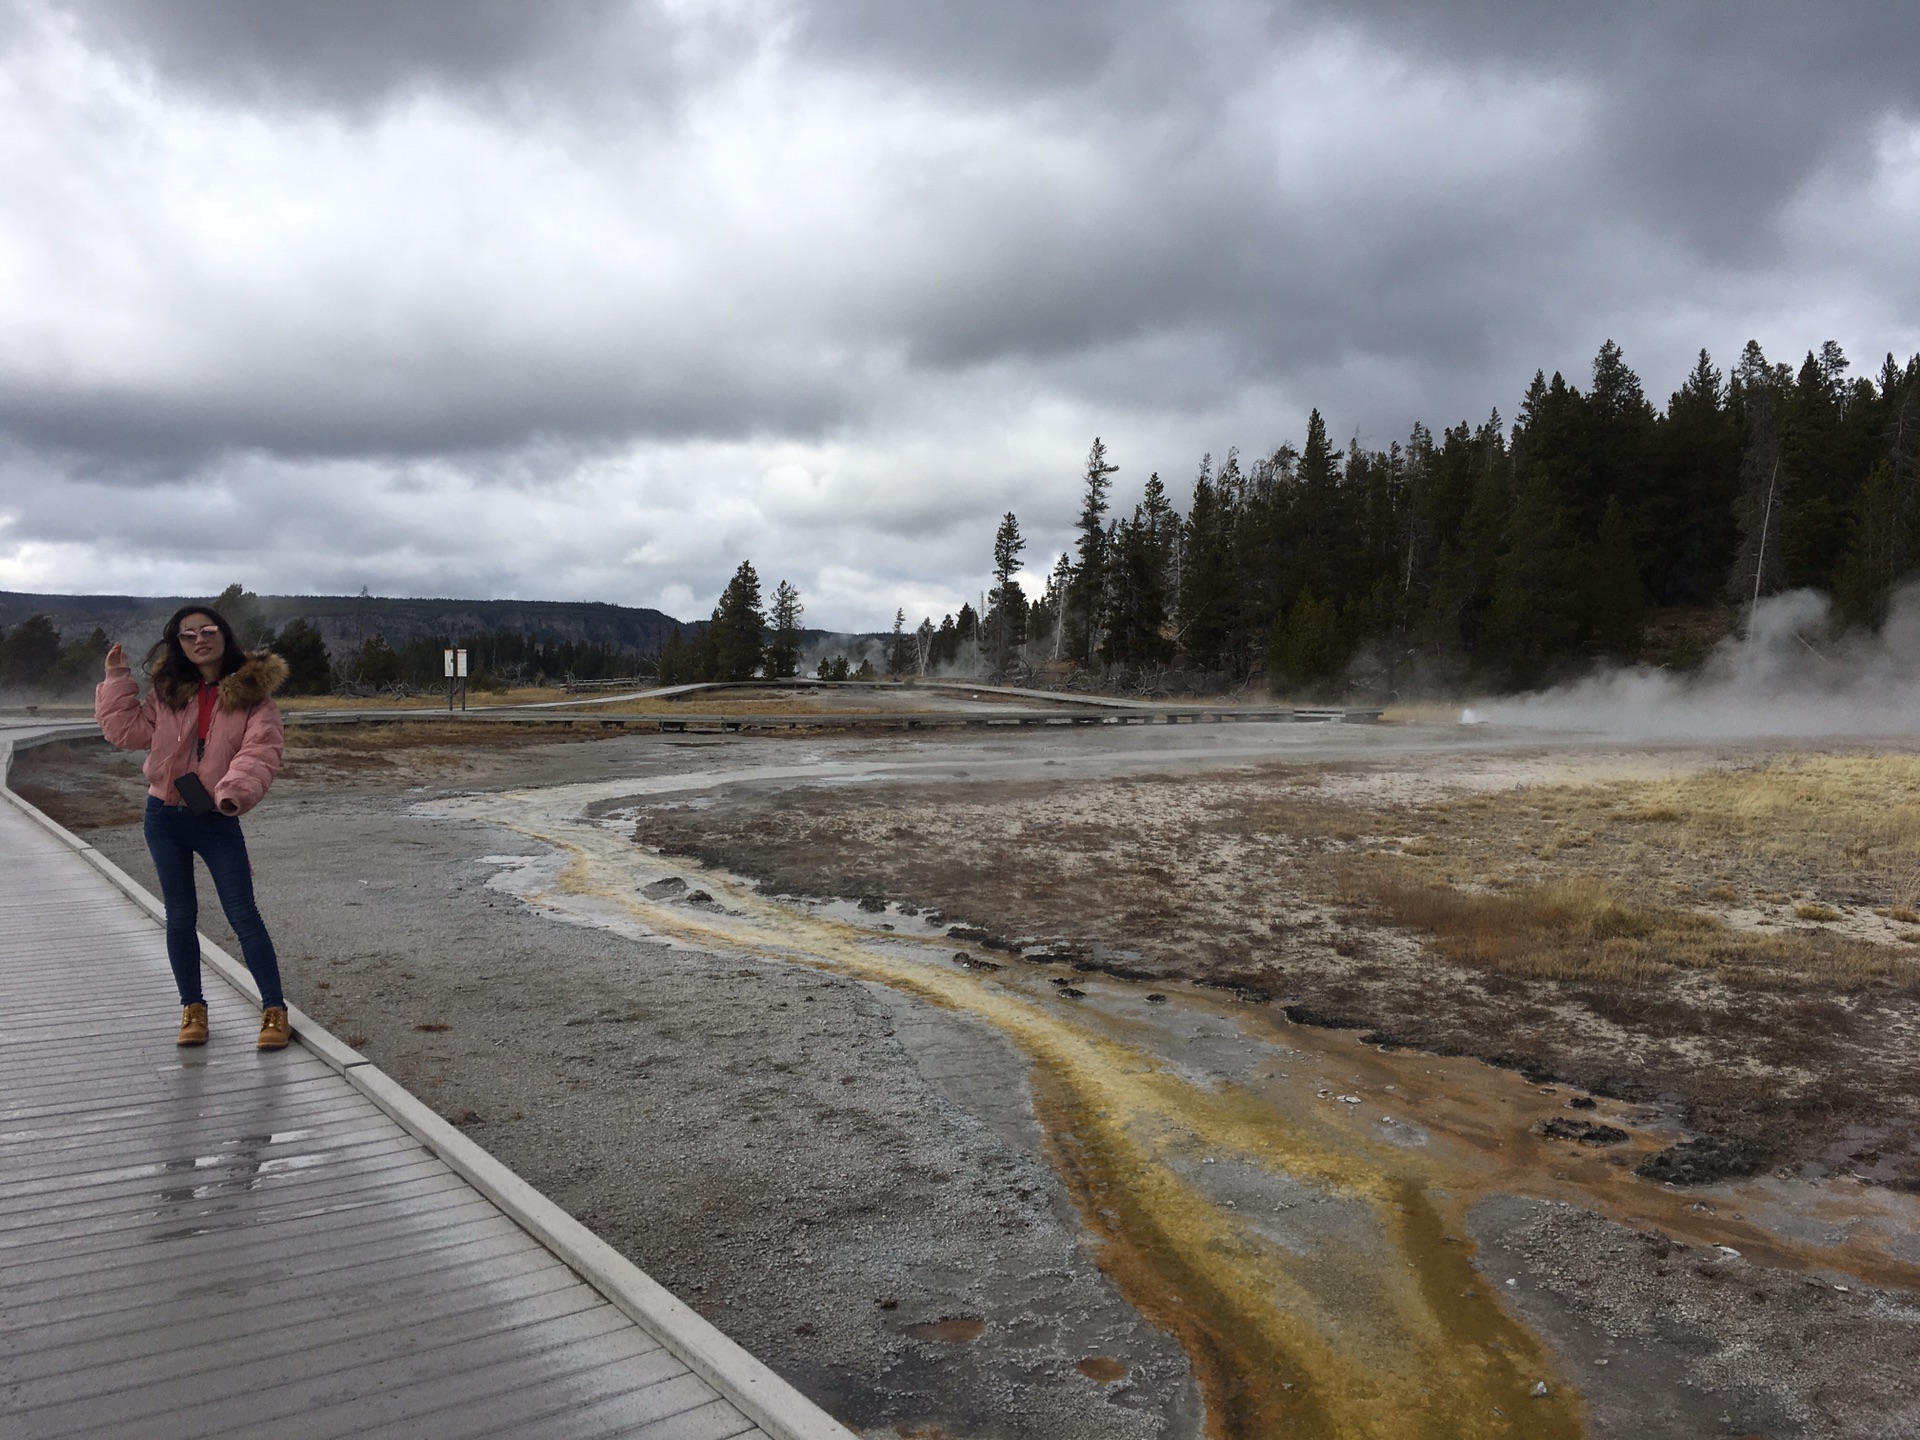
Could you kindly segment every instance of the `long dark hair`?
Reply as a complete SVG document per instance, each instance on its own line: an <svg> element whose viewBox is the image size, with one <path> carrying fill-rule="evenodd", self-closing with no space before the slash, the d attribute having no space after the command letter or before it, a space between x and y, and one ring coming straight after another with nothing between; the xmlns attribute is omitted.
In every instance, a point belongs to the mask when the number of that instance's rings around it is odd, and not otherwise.
<svg viewBox="0 0 1920 1440"><path fill-rule="evenodd" d="M209 604L189 604L178 609L165 624L161 638L148 652L147 661L149 672L155 680L170 680L177 687L198 686L202 679L199 669L186 655L179 641L179 632L183 619L190 615L205 615L220 629L224 644L220 665L220 679L240 669L247 657L231 624Z"/></svg>

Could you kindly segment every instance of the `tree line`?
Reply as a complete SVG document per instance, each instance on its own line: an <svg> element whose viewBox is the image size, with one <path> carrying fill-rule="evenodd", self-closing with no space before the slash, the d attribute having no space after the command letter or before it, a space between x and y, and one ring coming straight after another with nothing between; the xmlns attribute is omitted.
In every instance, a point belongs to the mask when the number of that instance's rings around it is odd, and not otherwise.
<svg viewBox="0 0 1920 1440"><path fill-rule="evenodd" d="M1498 413L1433 434L1422 425L1384 450L1334 446L1316 409L1303 442L1254 459L1202 457L1184 515L1154 473L1128 516L1112 513L1113 463L1097 438L1085 463L1074 547L1057 558L1041 595L1029 603L1016 577L1023 543L1015 515L1004 515L993 542L993 584L978 632L987 669L1063 661L1106 674L1174 668L1240 680L1262 670L1275 689L1314 688L1364 669L1385 686L1416 668L1434 684L1539 685L1602 659L1637 659L1651 618L1692 608L1717 611L1724 625L1767 594L1808 586L1831 594L1846 621L1877 626L1895 589L1920 574L1920 356L1858 378L1832 341L1794 367L1770 362L1752 341L1729 376L1705 352L1661 410L1611 340L1595 356L1587 389L1536 372L1510 431Z"/></svg>
<svg viewBox="0 0 1920 1440"><path fill-rule="evenodd" d="M751 560L742 560L704 625L689 638L677 624L663 644L656 667L660 685L751 679L764 674L767 678L788 678L798 675L803 607L798 590L782 579L775 590L770 611L763 599L761 582Z"/></svg>
<svg viewBox="0 0 1920 1440"><path fill-rule="evenodd" d="M456 644L468 651L469 685L482 690L630 676L640 664L634 656L611 646L584 642L539 640L513 631L484 632L462 637L426 636L393 646L377 632L336 658L317 629L303 618L294 618L277 629L267 622L257 596L234 583L210 603L229 621L245 649L272 649L288 662L289 678L281 693L290 695L363 694L382 691L435 689L444 682L444 649ZM73 693L97 683L110 639L99 626L83 639L64 642L54 619L37 613L0 634L0 686L44 693Z"/></svg>
<svg viewBox="0 0 1920 1440"><path fill-rule="evenodd" d="M87 637L65 642L53 619L43 614L33 614L11 628L0 627L0 687L59 693L97 682L110 642L103 629L96 627Z"/></svg>
<svg viewBox="0 0 1920 1440"><path fill-rule="evenodd" d="M1728 375L1704 352L1663 408L1655 406L1611 339L1596 354L1586 389L1536 371L1510 428L1498 412L1433 433L1422 424L1385 450L1333 445L1317 409L1300 448L1285 443L1262 457L1202 456L1184 513L1155 472L1128 515L1114 510L1115 464L1097 437L1085 461L1073 546L1056 558L1036 598L1020 583L1026 542L1011 511L997 525L984 604L908 629L904 612L867 654L820 657L820 678L1072 666L1111 680L1178 670L1197 680L1243 681L1261 671L1276 690L1359 682L1389 690L1410 673L1432 686L1524 687L1548 682L1598 661L1641 658L1651 620L1698 610L1723 630L1765 595L1808 586L1831 595L1846 622L1879 625L1895 590L1920 575L1920 355L1860 377L1831 340L1795 366L1773 363L1750 341ZM657 659L661 683L796 676L803 610L798 590L781 580L768 605L751 561L741 562L704 626L672 631ZM337 661L306 620L268 628L254 596L233 585L215 601L250 646L271 645L290 661L292 694L440 684L444 636L391 647L377 634ZM609 647L498 633L463 638L476 685L617 677L634 663ZM47 616L33 615L0 637L0 683L26 689L78 685L106 651L104 632L67 643Z"/></svg>

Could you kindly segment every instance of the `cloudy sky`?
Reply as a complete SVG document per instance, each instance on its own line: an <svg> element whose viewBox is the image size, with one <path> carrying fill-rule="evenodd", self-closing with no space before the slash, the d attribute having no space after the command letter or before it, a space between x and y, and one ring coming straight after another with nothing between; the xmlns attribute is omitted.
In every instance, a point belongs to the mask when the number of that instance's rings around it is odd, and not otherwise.
<svg viewBox="0 0 1920 1440"><path fill-rule="evenodd" d="M1578 378L1609 336L1662 399L1703 344L1724 364L1750 336L1786 359L1831 336L1863 367L1920 349L1920 33L1910 0L1881 3L1212 3L854 0L0 0L0 589L165 593L215 589L605 599L700 616L741 557L801 587L812 624L853 629L950 609L982 587L997 515L1018 512L1038 570L1066 539L1087 442L1105 436L1127 501L1155 469L1183 496L1200 454L1298 440L1316 404L1337 436L1373 444L1514 405L1537 366Z"/></svg>

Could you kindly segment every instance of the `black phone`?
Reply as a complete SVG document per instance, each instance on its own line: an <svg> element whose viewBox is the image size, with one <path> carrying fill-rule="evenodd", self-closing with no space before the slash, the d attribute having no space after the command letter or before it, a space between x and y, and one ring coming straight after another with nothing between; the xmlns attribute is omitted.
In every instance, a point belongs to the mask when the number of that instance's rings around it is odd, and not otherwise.
<svg viewBox="0 0 1920 1440"><path fill-rule="evenodd" d="M189 810L197 816L211 813L217 808L214 800L196 773L189 772L177 778L174 786Z"/></svg>

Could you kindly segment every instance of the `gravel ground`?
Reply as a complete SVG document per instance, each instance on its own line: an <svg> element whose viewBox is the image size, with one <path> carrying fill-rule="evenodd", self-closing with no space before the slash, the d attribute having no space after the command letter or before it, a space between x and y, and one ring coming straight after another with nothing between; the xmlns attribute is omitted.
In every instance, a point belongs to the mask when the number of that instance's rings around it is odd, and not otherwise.
<svg viewBox="0 0 1920 1440"><path fill-rule="evenodd" d="M1843 1276L1798 1273L1756 1266L1722 1246L1687 1246L1610 1223L1578 1207L1500 1196L1476 1207L1470 1218L1481 1269L1501 1285L1517 1313L1554 1344L1588 1400L1593 1434L1606 1437L1765 1437L1770 1440L1909 1440L1920 1433L1920 1310L1914 1296L1876 1290Z"/></svg>
<svg viewBox="0 0 1920 1440"><path fill-rule="evenodd" d="M1174 1437L1201 1433L1201 1405L1183 1353L1121 1300L1095 1265L1090 1242L1040 1151L1020 1058L992 1031L865 985L798 969L679 950L552 922L485 884L500 867L480 857L529 851L514 834L409 816L411 803L439 793L297 764L247 826L263 910L277 942L290 996L835 1415L872 1435L1015 1437ZM615 742L523 748L486 756L459 777L466 785L601 773L617 747L623 769L675 762L669 747ZM138 878L152 869L136 826L93 828L90 840ZM173 1023L172 996L154 993L129 1006L153 1026ZM205 885L201 926L224 947L232 940ZM35 799L58 807L59 767L38 767Z"/></svg>

